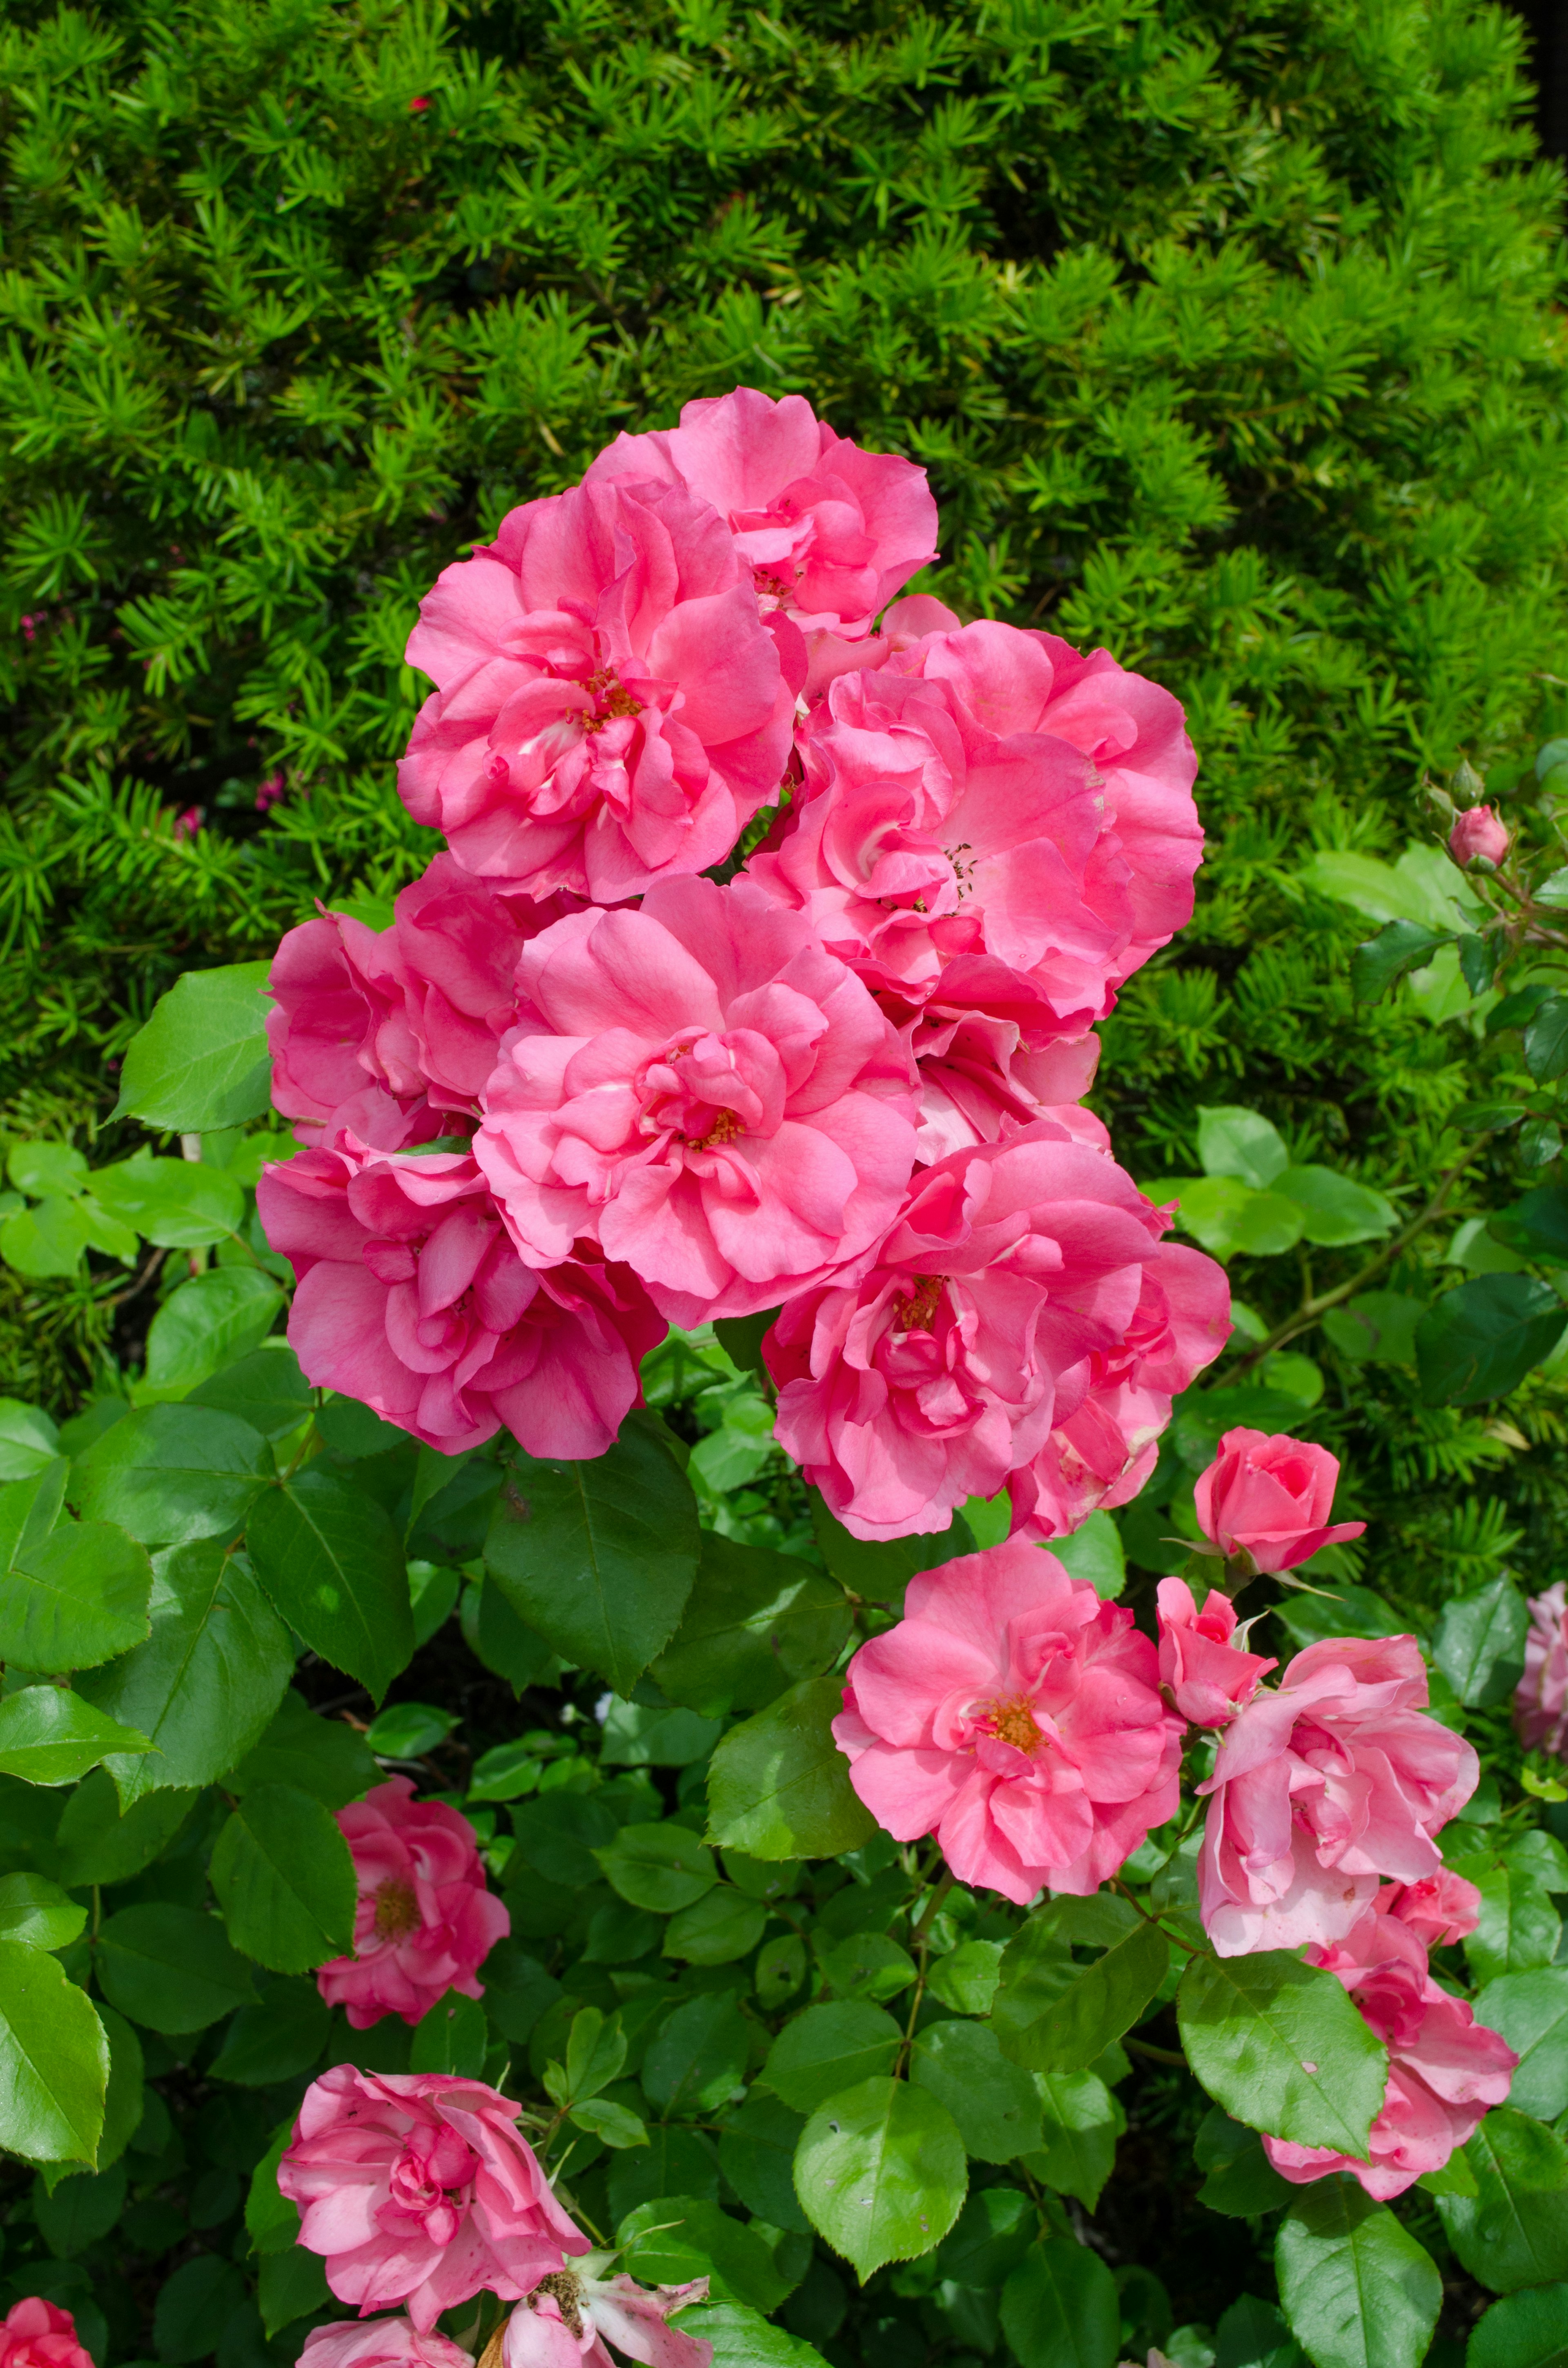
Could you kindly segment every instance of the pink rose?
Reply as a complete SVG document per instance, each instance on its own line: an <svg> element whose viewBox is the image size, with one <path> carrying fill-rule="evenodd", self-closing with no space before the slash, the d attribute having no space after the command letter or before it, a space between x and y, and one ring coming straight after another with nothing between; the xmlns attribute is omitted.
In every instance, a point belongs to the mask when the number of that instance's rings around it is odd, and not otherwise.
<svg viewBox="0 0 1568 2368"><path fill-rule="evenodd" d="M1475 1930L1479 1921L1482 1895L1476 1885L1445 1867L1437 1874L1413 1884L1383 1885L1373 1904L1378 1913L1392 1915L1407 1925L1426 1949L1456 1943Z"/></svg>
<svg viewBox="0 0 1568 2368"><path fill-rule="evenodd" d="M1277 2170L1293 2183L1305 2183L1346 2169L1372 2197L1386 2202L1442 2166L1471 2136L1489 2107L1505 2101L1518 2058L1497 2033L1476 2022L1469 2004L1446 1993L1428 1975L1425 1950L1414 1930L1395 1915L1363 1914L1341 1943L1309 1948L1307 1961L1330 1970L1345 1985L1369 2026L1389 2049L1390 2066L1384 2103L1372 2125L1366 2161L1265 2135L1264 2148Z"/></svg>
<svg viewBox="0 0 1568 2368"><path fill-rule="evenodd" d="M297 2368L473 2368L472 2354L437 2330L420 2333L405 2316L335 2323L312 2328L307 2335Z"/></svg>
<svg viewBox="0 0 1568 2368"><path fill-rule="evenodd" d="M526 1008L485 1093L486 1116L473 1146L525 1259L549 1265L586 1237L642 1276L660 1311L680 1326L767 1308L865 1252L895 1214L915 1159L913 1077L897 1033L851 972L823 951L805 920L775 908L744 885L670 880L653 889L639 911L585 912L562 921L525 948L518 972Z"/></svg>
<svg viewBox="0 0 1568 2368"><path fill-rule="evenodd" d="M262 1172L257 1206L270 1246L290 1258L299 1280L289 1319L289 1339L311 1381L353 1396L445 1454L454 1454L489 1440L503 1425L534 1455L579 1459L605 1452L640 1394L639 1360L665 1329L631 1270L606 1265L589 1244L543 1271L518 1258L478 1167L466 1154L374 1155L348 1133L338 1148L307 1150Z"/></svg>
<svg viewBox="0 0 1568 2368"><path fill-rule="evenodd" d="M1277 1573L1294 1568L1327 1545L1361 1536L1365 1522L1326 1525L1341 1465L1324 1447L1239 1427L1221 1435L1215 1459L1196 1483L1195 1505L1201 1531L1228 1556L1249 1555L1257 1572Z"/></svg>
<svg viewBox="0 0 1568 2368"><path fill-rule="evenodd" d="M1524 1674L1515 1694L1515 1723L1527 1750L1541 1749L1568 1759L1568 1588L1561 1579L1529 1602L1530 1626L1526 1637Z"/></svg>
<svg viewBox="0 0 1568 2368"><path fill-rule="evenodd" d="M860 638L896 591L937 554L937 514L924 469L893 454L866 452L817 419L805 398L792 394L777 401L749 387L687 403L676 429L618 437L590 466L584 482L661 480L684 486L726 518L765 612L780 611L803 633Z"/></svg>
<svg viewBox="0 0 1568 2368"><path fill-rule="evenodd" d="M324 2258L328 2288L364 2317L379 2309L406 2306L415 2330L427 2335L438 2316L486 2289L504 2300L517 2300L589 2244L556 2202L548 2178L515 2125L521 2107L482 2082L449 2075L375 2075L341 2064L310 2084L278 2170L279 2191L301 2208L299 2242Z"/></svg>
<svg viewBox="0 0 1568 2368"><path fill-rule="evenodd" d="M1510 846L1509 831L1490 805L1481 804L1458 814L1448 841L1449 853L1456 863L1464 868L1479 858L1494 866L1501 863Z"/></svg>
<svg viewBox="0 0 1568 2368"><path fill-rule="evenodd" d="M351 2027L363 2031L392 2012L413 2025L450 1988L475 1999L484 1994L476 1972L493 1947L510 1933L510 1916L502 1902L488 1892L472 1827L445 1803L415 1801L412 1781L399 1776L337 1812L337 1821L351 1850L358 1889L353 1956L332 1960L317 1970L317 1987L328 2006L343 2005Z"/></svg>
<svg viewBox="0 0 1568 2368"><path fill-rule="evenodd" d="M1184 1580L1166 1577L1158 1585L1159 1665L1162 1685L1183 1718L1203 1726L1223 1726L1253 1695L1261 1679L1278 1665L1276 1660L1253 1655L1232 1644L1238 1619L1232 1600L1218 1589L1210 1590L1200 1611Z"/></svg>
<svg viewBox="0 0 1568 2368"><path fill-rule="evenodd" d="M1198 1790L1210 1797L1199 1864L1200 1908L1205 1928L1221 1956L1344 1939L1375 1898L1380 1876L1415 1884L1440 1873L1442 1861L1432 1838L1470 1798L1479 1776L1473 1747L1426 1714L1426 1671L1414 1637L1390 1639L1330 1638L1310 1646L1288 1664L1277 1691L1260 1689L1224 1730L1211 1778Z"/></svg>
<svg viewBox="0 0 1568 2368"><path fill-rule="evenodd" d="M93 2368L91 2358L77 2334L71 2312L41 2297L30 2296L16 2301L0 2322L0 2368Z"/></svg>
<svg viewBox="0 0 1568 2368"><path fill-rule="evenodd" d="M988 1886L1024 1906L1046 1884L1058 1893L1091 1894L1176 1806L1182 1725L1159 1700L1155 1647L1134 1628L1131 1611L1104 1602L1043 1550L1010 1542L914 1577L900 1623L861 1647L847 1668L844 1711L833 1724L857 1793L885 1830L904 1842L932 1832L960 1882Z"/></svg>
<svg viewBox="0 0 1568 2368"><path fill-rule="evenodd" d="M442 830L463 868L543 896L562 889L608 903L635 894L663 875L698 872L724 858L757 808L775 797L790 752L793 698L730 531L712 508L673 484L600 482L530 503L507 514L493 544L446 569L424 601L406 656L438 685L422 708L399 773L399 791L415 819Z"/></svg>
<svg viewBox="0 0 1568 2368"><path fill-rule="evenodd" d="M1096 1352L1115 1353L1139 1310L1145 1266L1156 1256L1162 1218L1123 1171L1101 1151L1083 1145L1056 1120L1043 1120L1002 1142L952 1154L915 1176L900 1214L858 1278L792 1296L763 1344L779 1394L776 1435L850 1533L869 1540L939 1530L969 1495L993 1496L1084 1400Z"/></svg>
<svg viewBox="0 0 1568 2368"><path fill-rule="evenodd" d="M609 2344L626 2359L652 2368L709 2368L714 2355L712 2343L669 2327L671 2314L708 2299L709 2281L705 2276L679 2285L646 2289L624 2272L607 2277L589 2272L608 2268L613 2256L597 2255L574 2270L562 2271L544 2280L510 2315L502 2340L502 2368L615 2368Z"/></svg>
<svg viewBox="0 0 1568 2368"><path fill-rule="evenodd" d="M897 1020L916 1063L920 1098L917 1145L920 1161L928 1165L953 1151L1001 1140L1047 1116L1067 1128L1076 1139L1109 1153L1109 1135L1099 1119L1079 1106L1093 1082L1101 1044L1095 1035L1033 1045L1028 1031L1011 1018L934 1003L915 1011L885 991L879 997L883 1008Z"/></svg>

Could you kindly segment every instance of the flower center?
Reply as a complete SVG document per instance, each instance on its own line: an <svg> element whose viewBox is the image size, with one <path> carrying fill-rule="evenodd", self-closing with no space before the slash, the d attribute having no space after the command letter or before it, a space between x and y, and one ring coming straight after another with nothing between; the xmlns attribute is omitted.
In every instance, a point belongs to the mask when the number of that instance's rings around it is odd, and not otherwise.
<svg viewBox="0 0 1568 2368"><path fill-rule="evenodd" d="M574 2337L580 2338L583 2331L581 2305L581 2283L574 2271L563 2270L548 2273L540 2280L534 2294L550 2294L556 2300L562 2320Z"/></svg>
<svg viewBox="0 0 1568 2368"><path fill-rule="evenodd" d="M1031 1757L1044 1739L1033 1715L1032 1705L1027 1698L1021 1696L994 1701L983 1714L982 1725L996 1738Z"/></svg>
<svg viewBox="0 0 1568 2368"><path fill-rule="evenodd" d="M947 1279L943 1276L915 1275L914 1291L907 1295L895 1295L893 1305L898 1328L903 1332L931 1331Z"/></svg>
<svg viewBox="0 0 1568 2368"><path fill-rule="evenodd" d="M715 1112L711 1124L703 1135L686 1137L689 1146L695 1149L702 1149L733 1142L744 1134L744 1128L737 1114L729 1107L720 1107Z"/></svg>
<svg viewBox="0 0 1568 2368"><path fill-rule="evenodd" d="M377 1941L389 1941L403 1940L419 1928L420 1917L414 1886L402 1878L389 1877L377 1886L375 1893L374 1932Z"/></svg>
<svg viewBox="0 0 1568 2368"><path fill-rule="evenodd" d="M606 667L585 678L584 687L596 700L595 712L583 720L583 729L589 734L597 734L611 719L633 717L642 712L642 704L621 683L613 667Z"/></svg>

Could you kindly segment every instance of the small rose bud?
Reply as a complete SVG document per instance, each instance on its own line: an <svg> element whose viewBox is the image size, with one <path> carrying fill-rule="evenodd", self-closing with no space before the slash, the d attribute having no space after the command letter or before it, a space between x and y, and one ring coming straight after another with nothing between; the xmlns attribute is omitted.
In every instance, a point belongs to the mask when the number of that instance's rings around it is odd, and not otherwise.
<svg viewBox="0 0 1568 2368"><path fill-rule="evenodd" d="M1494 866L1500 862L1509 848L1511 835L1491 806L1479 805L1459 814L1449 839L1449 850L1455 862L1464 868L1480 858Z"/></svg>

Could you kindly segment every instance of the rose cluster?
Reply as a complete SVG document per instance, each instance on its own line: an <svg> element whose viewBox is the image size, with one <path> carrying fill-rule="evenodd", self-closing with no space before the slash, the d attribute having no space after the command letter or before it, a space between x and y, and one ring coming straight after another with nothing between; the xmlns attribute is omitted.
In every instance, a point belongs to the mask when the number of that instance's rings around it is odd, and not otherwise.
<svg viewBox="0 0 1568 2368"><path fill-rule="evenodd" d="M380 930L327 912L286 937L270 975L275 1098L306 1146L261 1179L263 1224L299 1277L289 1334L305 1371L449 1453L507 1430L537 1456L599 1455L639 1395L638 1362L667 1326L780 1310L763 1347L778 1388L778 1436L849 1531L870 1541L942 1530L967 1497L1009 1491L1019 1534L1056 1536L1142 1486L1171 1404L1227 1337L1229 1294L1218 1266L1164 1239L1171 1217L1136 1190L1082 1102L1117 988L1187 920L1202 839L1191 792L1196 762L1176 700L1108 655L898 593L936 553L937 516L921 468L837 436L803 400L747 391L688 404L675 430L618 438L572 489L520 507L426 598L406 655L434 682L398 772L404 803L448 843Z"/></svg>
<svg viewBox="0 0 1568 2368"><path fill-rule="evenodd" d="M915 1577L899 1623L856 1652L834 1730L859 1798L898 1840L934 1835L954 1876L1027 1905L1040 1892L1087 1894L1114 1875L1152 1830L1176 1816L1183 1748L1215 1736L1198 1873L1200 1918L1220 1956L1298 1948L1340 1980L1390 2055L1387 2089L1364 2161L1266 2137L1269 2159L1298 2183L1347 2169L1377 2198L1392 2197L1442 2165L1507 2091L1517 2057L1430 1975L1427 1952L1475 1930L1481 1894L1445 1868L1435 1837L1472 1794L1480 1773L1473 1748L1428 1713L1426 1670L1414 1637L1327 1639L1306 1647L1266 1687L1276 1662L1249 1651L1231 1598L1216 1588L1200 1603L1180 1577L1158 1585L1158 1645L1051 1554L1017 1539ZM1358 1534L1361 1524L1327 1526L1339 1465L1323 1448L1233 1430L1196 1487L1198 1516L1213 1550L1244 1570L1289 1571L1332 1537Z"/></svg>

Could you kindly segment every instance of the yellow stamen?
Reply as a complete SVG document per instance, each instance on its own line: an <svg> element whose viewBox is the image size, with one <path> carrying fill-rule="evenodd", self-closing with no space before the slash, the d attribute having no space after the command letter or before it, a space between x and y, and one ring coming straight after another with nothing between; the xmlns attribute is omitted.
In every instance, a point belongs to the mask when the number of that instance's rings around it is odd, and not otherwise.
<svg viewBox="0 0 1568 2368"><path fill-rule="evenodd" d="M984 1714L984 1723L996 1738L1028 1755L1036 1751L1043 1738L1033 1714L1032 1706L1026 1697L1015 1697L994 1701Z"/></svg>

